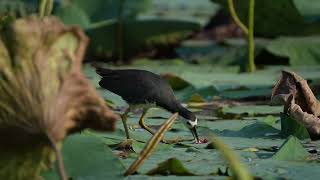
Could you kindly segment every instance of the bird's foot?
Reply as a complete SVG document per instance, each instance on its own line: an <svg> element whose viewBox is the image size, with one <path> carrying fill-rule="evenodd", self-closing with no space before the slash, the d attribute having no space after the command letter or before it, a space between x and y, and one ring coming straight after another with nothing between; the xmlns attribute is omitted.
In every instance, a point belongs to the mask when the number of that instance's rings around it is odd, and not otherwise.
<svg viewBox="0 0 320 180"><path fill-rule="evenodd" d="M178 137L177 138L171 139L163 139L161 142L168 144L172 144L184 142L188 141L192 141L192 139L188 138L189 139Z"/></svg>
<svg viewBox="0 0 320 180"><path fill-rule="evenodd" d="M170 140L161 139L161 141L159 142L167 144L172 144Z"/></svg>
<svg viewBox="0 0 320 180"><path fill-rule="evenodd" d="M118 150L128 152L134 152L134 150L132 146L133 142L133 139L127 139L125 140L120 143L116 145L115 149Z"/></svg>
<svg viewBox="0 0 320 180"><path fill-rule="evenodd" d="M194 140L194 139L189 138L185 138L177 137L179 138L172 139L168 139L164 140L164 139L161 141L162 143L171 144L179 143L184 142L191 141L196 144L205 144L209 141L208 140L203 138L204 139L199 139L199 141Z"/></svg>

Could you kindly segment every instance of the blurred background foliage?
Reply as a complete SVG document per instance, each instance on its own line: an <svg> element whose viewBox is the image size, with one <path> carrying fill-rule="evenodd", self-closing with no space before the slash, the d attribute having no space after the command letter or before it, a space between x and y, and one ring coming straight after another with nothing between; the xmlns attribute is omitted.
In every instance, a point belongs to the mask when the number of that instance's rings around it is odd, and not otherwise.
<svg viewBox="0 0 320 180"><path fill-rule="evenodd" d="M67 24L76 24L84 28L91 40L87 60L101 60L105 62L130 63L132 60L147 57L154 59L180 59L187 62L226 65L245 65L247 43L244 39L244 35L231 19L227 7L227 0L199 0L195 1L185 0L93 0L54 0L53 14ZM320 53L319 39L320 27L320 3L316 0L280 0L275 3L268 0L260 0L255 2L255 42L256 46L255 57L255 62L258 66L263 65L313 65L319 63ZM0 14L3 14L20 17L36 12L38 0L1 0L0 5ZM238 0L234 2L236 11L243 23L247 24L248 0Z"/></svg>

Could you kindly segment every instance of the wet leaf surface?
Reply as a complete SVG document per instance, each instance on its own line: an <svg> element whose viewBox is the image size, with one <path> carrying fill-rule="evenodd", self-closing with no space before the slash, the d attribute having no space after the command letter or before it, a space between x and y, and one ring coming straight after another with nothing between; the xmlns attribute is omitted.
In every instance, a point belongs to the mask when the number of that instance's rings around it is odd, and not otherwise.
<svg viewBox="0 0 320 180"><path fill-rule="evenodd" d="M213 102L213 104L205 106L199 106L195 109L198 119L198 134L204 138L207 131L212 132L228 145L240 156L240 160L246 165L254 176L269 179L285 178L290 179L308 179L320 175L316 168L320 168L317 153L310 155L306 160L292 161L279 161L271 158L286 140L281 134L281 127L280 114L284 107L277 106L273 107L269 105L272 88L281 73L282 67L267 68L259 71L254 74L238 74L236 69L228 67L224 69L206 65L192 66L163 61L159 62L149 62L145 60L141 64L137 62L129 68L144 69L158 73L172 73L191 83L193 87L174 92L183 103L188 104L189 97L195 94L196 90L204 88L211 94L213 98L204 98L207 103ZM226 177L216 174L220 168L224 172L228 165L218 150L214 148L208 148L208 144L195 144L191 141L186 141L174 144L160 144L155 151L139 170L139 174L127 177L127 179L175 179L179 178L192 179L219 179ZM135 153L129 153L124 157L119 155L120 161L128 168L151 136L137 125L141 111L131 112L128 122L132 136ZM198 176L147 176L146 173L157 167L159 163L168 161L171 157L179 160L187 170ZM165 137L169 139L175 139L179 138L192 139L192 135L179 118L167 133ZM124 140L125 134L121 122L117 122L117 129L115 133L94 133L105 140L103 141L113 148L115 144ZM149 111L145 121L147 125L160 125L172 114L164 110L157 108ZM242 98L236 98L236 93L246 91L249 98L258 89L262 89L269 93L263 95L266 99L247 101ZM309 80L316 80L320 75L318 67L310 68L291 68L302 74ZM126 103L115 95L107 91L100 89L102 95L111 99L120 113L124 111ZM320 148L319 141L301 140L302 149L315 152ZM225 109L225 113L230 113L234 115L239 115L240 119L232 118L222 118L218 116L219 108ZM98 81L95 75L89 68L85 70L94 84ZM230 93L230 100L225 100L221 95ZM184 92L190 96L183 96Z"/></svg>
<svg viewBox="0 0 320 180"><path fill-rule="evenodd" d="M287 140L283 143L279 149L272 157L272 159L276 160L285 161L301 161L306 160L306 158L310 155L307 150L303 147L298 138L297 138L293 136L289 136Z"/></svg>
<svg viewBox="0 0 320 180"><path fill-rule="evenodd" d="M248 106L242 105L243 106L226 107L222 107L224 108L220 109L220 116L223 117L231 117L235 119L236 119L236 117L242 118L241 117L249 116L254 117L270 115L277 115L282 111L282 107L281 106L275 107L277 106L259 105L252 105Z"/></svg>
<svg viewBox="0 0 320 180"><path fill-rule="evenodd" d="M320 43L320 38L315 36L316 37L311 37L306 36L308 37L286 37L288 38L282 37L278 38L272 41L267 45L266 49L277 56L290 58L289 59L290 63L290 65L294 66L311 65L317 65L320 63L318 58L320 52L318 47ZM301 59L305 59L302 62Z"/></svg>
<svg viewBox="0 0 320 180"><path fill-rule="evenodd" d="M178 175L189 176L187 175L191 176L195 174L192 173L184 167L182 163L178 159L174 158L171 158L165 161L160 163L155 169L151 169L150 171L145 174L150 175L175 175L180 176Z"/></svg>
<svg viewBox="0 0 320 180"><path fill-rule="evenodd" d="M123 179L124 167L108 146L103 142L103 139L93 135L86 133L73 135L67 138L63 145L62 152L64 159L65 167L67 171L70 178L75 179L82 179L86 180L95 179L104 179L108 178L117 179ZM45 179L52 180L59 178L58 177L55 171L51 170L51 171L44 173L43 175Z"/></svg>

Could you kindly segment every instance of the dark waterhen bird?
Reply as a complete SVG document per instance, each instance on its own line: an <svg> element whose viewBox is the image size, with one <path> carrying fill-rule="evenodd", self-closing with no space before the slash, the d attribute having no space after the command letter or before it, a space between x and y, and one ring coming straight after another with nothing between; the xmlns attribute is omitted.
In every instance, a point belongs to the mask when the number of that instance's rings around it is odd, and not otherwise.
<svg viewBox="0 0 320 180"><path fill-rule="evenodd" d="M174 93L170 85L160 76L151 72L143 70L132 69L114 70L102 68L96 65L92 65L96 68L96 73L103 77L102 78L99 83L100 86L120 96L129 104L128 108L122 116L122 120L124 127L127 139L130 139L130 137L126 121L127 121L127 116L131 109L138 106L143 107L143 112L139 120L139 125L150 133L154 134L153 130L144 123L144 119L149 108L156 106L163 108L173 113L177 113L182 117L183 121L186 126L192 133L195 139L196 143L200 142L198 136L196 129L197 123L197 119L194 113L190 111L183 107L179 101L175 98Z"/></svg>

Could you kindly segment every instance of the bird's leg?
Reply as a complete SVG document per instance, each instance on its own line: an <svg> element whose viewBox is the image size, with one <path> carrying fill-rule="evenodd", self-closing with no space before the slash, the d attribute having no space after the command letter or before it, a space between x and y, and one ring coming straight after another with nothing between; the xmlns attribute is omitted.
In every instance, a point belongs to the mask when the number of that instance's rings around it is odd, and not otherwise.
<svg viewBox="0 0 320 180"><path fill-rule="evenodd" d="M155 133L151 128L146 125L145 126L144 120L147 113L149 109L150 108L145 108L144 107L143 112L139 120L139 125L144 129L151 133L153 136Z"/></svg>
<svg viewBox="0 0 320 180"><path fill-rule="evenodd" d="M145 108L144 107L143 112L139 120L139 124L142 128L146 130L153 135L156 133L151 129L151 128L146 125L145 126L144 120L147 113L149 109L150 108ZM162 137L161 142L166 143L171 143L169 142L163 138Z"/></svg>
<svg viewBox="0 0 320 180"><path fill-rule="evenodd" d="M121 118L122 118L123 125L125 130L127 140L128 139L130 139L129 131L128 128L127 123L128 113L129 113L131 109L129 106L124 113Z"/></svg>
<svg viewBox="0 0 320 180"><path fill-rule="evenodd" d="M132 139L130 139L129 131L128 129L127 122L128 114L131 110L130 105L126 110L122 115L122 117L121 115L122 120L126 135L126 139L122 142L117 145L116 149L119 150L125 151L134 152L133 148L132 147L132 143L133 143Z"/></svg>

